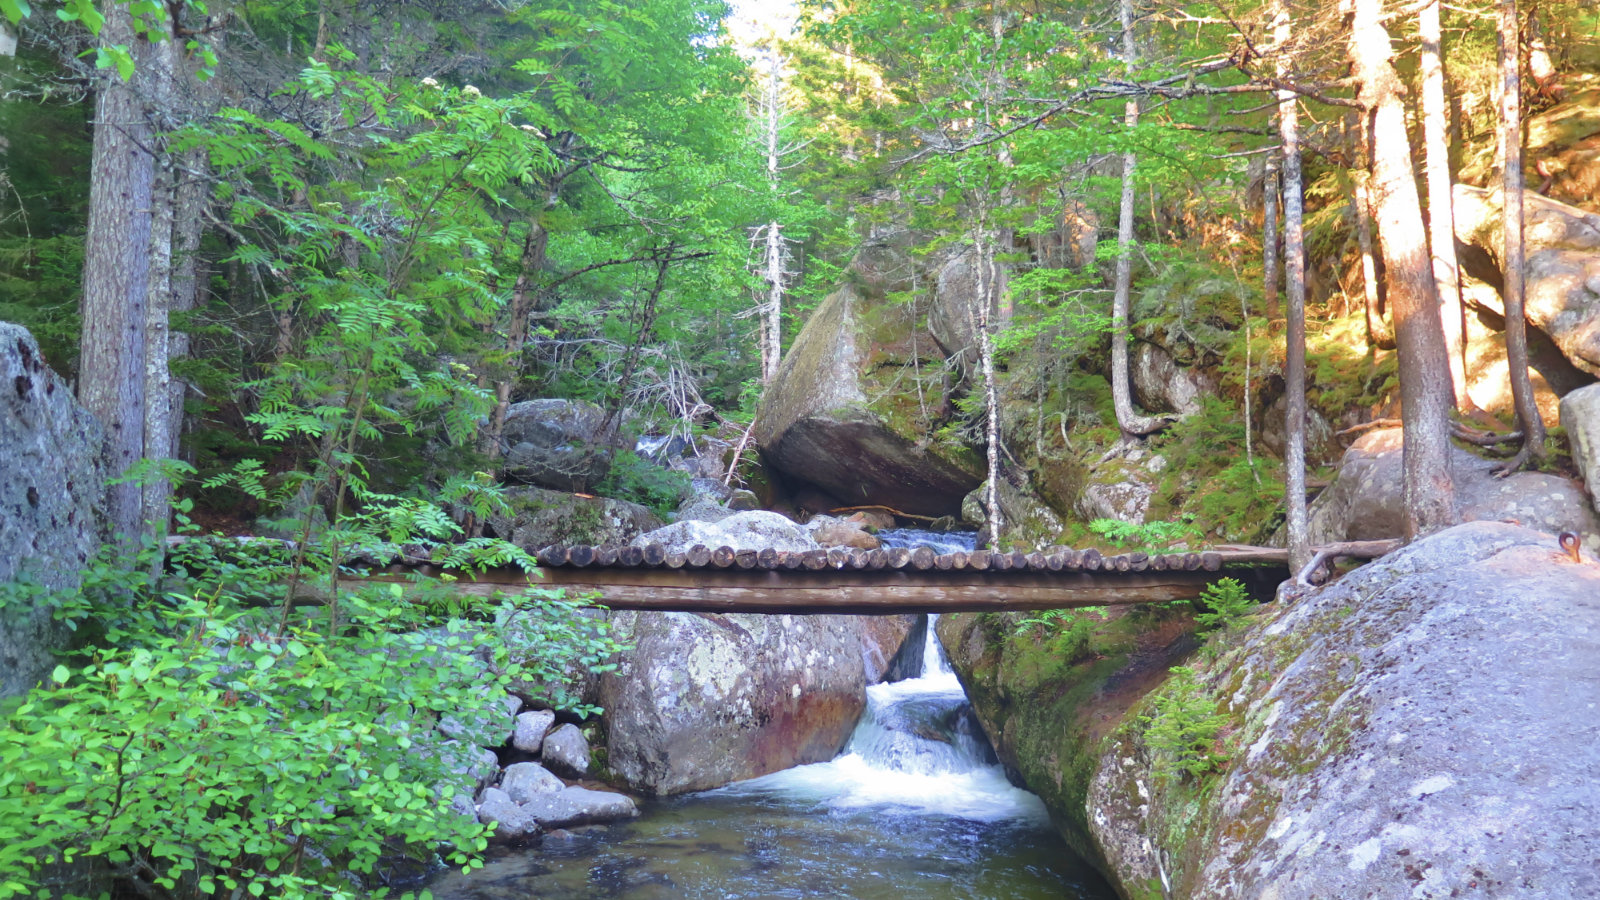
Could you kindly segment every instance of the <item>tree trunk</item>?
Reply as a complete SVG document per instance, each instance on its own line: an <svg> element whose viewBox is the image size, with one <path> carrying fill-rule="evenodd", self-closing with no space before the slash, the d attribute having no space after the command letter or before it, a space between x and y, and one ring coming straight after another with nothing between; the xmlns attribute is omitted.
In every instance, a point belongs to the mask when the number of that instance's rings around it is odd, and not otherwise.
<svg viewBox="0 0 1600 900"><path fill-rule="evenodd" d="M520 355L527 340L528 322L537 288L536 281L545 264L549 235L539 214L531 217L520 257L518 276L513 286L506 335L507 364L511 371L495 382L496 404L489 418L488 427L479 437L479 449L492 465L500 459L503 432L513 386L520 368Z"/></svg>
<svg viewBox="0 0 1600 900"><path fill-rule="evenodd" d="M1134 181L1137 155L1126 151L1122 158L1123 165L1118 232L1118 256L1114 279L1111 330L1111 376L1114 411L1119 429L1125 438L1145 435L1159 430L1167 424L1165 419L1140 415L1135 411L1131 391L1128 347L1130 340L1129 322L1131 302L1131 281L1133 254ZM1137 63L1137 49L1133 34L1132 0L1121 0L1119 5L1124 61L1130 69ZM1130 130L1137 126L1140 114L1137 99L1129 99L1125 104L1124 124Z"/></svg>
<svg viewBox="0 0 1600 900"><path fill-rule="evenodd" d="M1279 233L1278 208L1280 191L1278 166L1276 154L1270 152L1267 156L1263 190L1263 292L1266 315L1269 322L1277 319L1280 313L1279 304Z"/></svg>
<svg viewBox="0 0 1600 900"><path fill-rule="evenodd" d="M1385 316L1384 298L1380 290L1376 247L1371 228L1373 216L1370 187L1371 150L1370 127L1367 115L1362 114L1358 116L1362 124L1358 134L1360 167L1352 171L1353 190L1352 203L1362 267L1365 319L1369 351L1395 348L1395 337Z"/></svg>
<svg viewBox="0 0 1600 900"><path fill-rule="evenodd" d="M767 282L768 296L762 315L761 341L762 377L763 383L770 383L776 375L781 355L781 319L784 266L784 244L780 223L774 219L765 226L765 278ZM769 195L776 201L780 176L781 75L779 55L774 51L769 56L769 69L763 107L763 125L766 148L766 161Z"/></svg>
<svg viewBox="0 0 1600 900"><path fill-rule="evenodd" d="M1303 220L1303 194L1297 100L1293 91L1278 91L1278 115L1282 154L1284 225L1284 264L1287 301L1285 385L1286 396L1285 457L1286 532L1292 571L1305 564L1310 558L1307 529L1305 454L1306 412L1305 271ZM1291 20L1283 1L1274 2L1274 44L1280 51L1277 55L1277 75L1281 82L1290 75L1286 53L1291 37Z"/></svg>
<svg viewBox="0 0 1600 900"><path fill-rule="evenodd" d="M1411 539L1451 525L1456 519L1454 488L1450 465L1450 398L1449 364L1407 133L1400 81L1391 63L1393 48L1382 18L1382 0L1356 0L1349 47L1360 103L1373 114L1373 159L1372 198L1389 286L1388 299L1395 319L1403 411L1406 538Z"/></svg>
<svg viewBox="0 0 1600 900"><path fill-rule="evenodd" d="M85 237L79 401L107 427L107 475L119 476L144 455L146 314L150 261L152 192L155 175L150 126L134 85L119 79L115 68L103 69L96 100L88 224ZM107 530L130 549L145 530L143 495L137 484L114 484L108 492ZM104 45L129 45L140 55L149 43L135 35L127 6L108 3L100 39ZM135 83L145 76L135 71Z"/></svg>
<svg viewBox="0 0 1600 900"><path fill-rule="evenodd" d="M979 363L984 385L986 417L985 427L987 475L984 494L985 515L990 549L999 549L1004 526L998 495L998 482L1002 476L1000 461L1002 434L999 416L999 402L992 332L996 302L998 274L995 263L993 239L987 232L988 216L983 214L976 237L977 263L977 287L975 329L979 344Z"/></svg>
<svg viewBox="0 0 1600 900"><path fill-rule="evenodd" d="M1508 474L1531 461L1542 461L1546 455L1546 433L1534 396L1528 364L1524 294L1525 281L1524 214L1524 179L1521 148L1521 91L1518 52L1518 19L1516 0L1500 0L1498 41L1501 75L1501 155L1503 159L1504 237L1502 296L1505 308L1505 337L1510 378L1515 411L1524 436L1523 446L1515 458L1500 468L1501 474Z"/></svg>
<svg viewBox="0 0 1600 900"><path fill-rule="evenodd" d="M1433 267L1450 365L1454 401L1459 410L1465 411L1474 406L1467 393L1466 368L1466 315L1461 296L1455 247L1448 140L1448 112L1442 51L1439 0L1433 0L1418 12L1418 22L1421 45L1420 67L1424 149L1428 190L1429 228Z"/></svg>

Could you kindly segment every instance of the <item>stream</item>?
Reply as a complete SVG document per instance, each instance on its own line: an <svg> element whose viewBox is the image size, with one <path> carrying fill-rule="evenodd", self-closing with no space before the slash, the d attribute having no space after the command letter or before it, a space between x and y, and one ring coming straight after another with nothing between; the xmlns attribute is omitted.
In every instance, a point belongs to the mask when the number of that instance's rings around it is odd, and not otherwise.
<svg viewBox="0 0 1600 900"><path fill-rule="evenodd" d="M868 687L867 708L844 751L832 761L793 768L715 790L641 804L641 816L631 821L547 834L533 847L492 851L483 869L472 874L448 873L430 887L438 900L492 900L533 897L560 900L711 900L717 898L850 898L857 900L1104 900L1115 896L1099 875L1070 851L1051 825L1041 800L1007 782L933 633L931 616L918 677ZM970 548L970 535L905 534L889 535L894 545L950 542L950 549Z"/></svg>

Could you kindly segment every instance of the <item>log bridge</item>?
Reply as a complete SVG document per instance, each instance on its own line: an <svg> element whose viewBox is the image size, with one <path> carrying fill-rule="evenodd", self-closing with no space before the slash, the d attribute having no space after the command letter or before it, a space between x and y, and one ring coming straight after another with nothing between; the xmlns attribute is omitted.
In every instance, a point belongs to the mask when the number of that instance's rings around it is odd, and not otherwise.
<svg viewBox="0 0 1600 900"><path fill-rule="evenodd" d="M1270 598L1275 587L1289 576L1286 550L1236 546L1211 551L1154 555L1138 552L1104 556L1099 550L1058 548L1030 554L976 551L936 554L931 549L819 550L804 552L694 547L685 552L669 552L661 544L642 547L551 546L534 554L540 566L533 574L511 565L476 573L453 571L453 589L480 595L526 587L561 587L582 592L599 592L597 602L614 609L707 612L882 614L1033 610L1150 603L1197 598L1207 585L1224 576L1239 579L1257 596ZM413 575L446 574L423 559L410 559L350 577L349 584L404 580Z"/></svg>

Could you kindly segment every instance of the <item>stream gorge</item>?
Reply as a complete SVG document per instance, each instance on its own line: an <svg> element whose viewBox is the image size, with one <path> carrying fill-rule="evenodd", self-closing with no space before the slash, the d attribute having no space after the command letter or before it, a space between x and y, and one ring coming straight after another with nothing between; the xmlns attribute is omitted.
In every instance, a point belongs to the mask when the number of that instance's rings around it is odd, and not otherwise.
<svg viewBox="0 0 1600 900"><path fill-rule="evenodd" d="M713 790L642 804L640 817L620 823L552 832L532 846L501 849L479 872L447 874L431 887L439 900L493 900L520 897L644 900L675 898L907 898L989 900L993 898L1096 900L1115 896L1096 872L1067 849L1038 797L1008 782L929 623L919 675L867 687L867 707L845 749L832 761L800 766Z"/></svg>

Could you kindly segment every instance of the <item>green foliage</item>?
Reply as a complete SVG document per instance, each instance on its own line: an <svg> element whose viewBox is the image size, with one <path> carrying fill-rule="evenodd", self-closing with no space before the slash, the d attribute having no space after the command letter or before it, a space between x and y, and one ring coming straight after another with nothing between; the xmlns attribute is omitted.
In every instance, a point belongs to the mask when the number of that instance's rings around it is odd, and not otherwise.
<svg viewBox="0 0 1600 900"><path fill-rule="evenodd" d="M285 542L223 543L185 541L168 562L180 575L152 583L153 546L135 561L105 555L87 571L82 591L53 600L66 624L94 634L88 647L56 669L52 683L7 704L0 750L0 897L31 889L43 865L86 861L163 897L208 896L224 891L287 897L358 897L346 872L371 876L380 860L397 856L475 866L487 829L450 809L467 749L433 731L438 718L480 706L484 689L518 680L548 685L547 700L585 715L596 711L571 694L570 679L584 670L603 671L620 648L604 622L549 589L473 600L451 610L438 603L443 586L417 591L395 583L366 592L338 592L338 618L286 616L289 585L327 564L327 553L300 553ZM341 523L341 531L377 540L402 538L400 529L449 530L437 510L406 502ZM483 541L449 546L439 559L463 568L530 561L515 547ZM8 599L36 603L35 589L12 584ZM486 733L467 738L489 746L499 737Z"/></svg>
<svg viewBox="0 0 1600 900"><path fill-rule="evenodd" d="M1245 452L1245 431L1242 411L1222 397L1204 395L1200 412L1177 421L1151 443L1154 449L1166 456L1168 464L1161 477L1153 507L1186 517L1211 534L1228 541L1262 540L1281 520L1282 483L1277 474L1280 463L1258 454L1253 463Z"/></svg>
<svg viewBox="0 0 1600 900"><path fill-rule="evenodd" d="M1105 619L1104 609L1097 607L1087 607L1078 609L1041 610L1021 620L1013 630L1016 636L1028 636L1043 643L1041 649L1064 662L1075 662L1089 653L1095 634L1096 625Z"/></svg>
<svg viewBox="0 0 1600 900"><path fill-rule="evenodd" d="M1199 779L1219 769L1229 758L1221 746L1224 730L1229 723L1228 716L1218 712L1218 704L1198 680L1195 671L1187 667L1173 667L1166 683L1150 696L1152 712L1140 716L1139 721L1145 728L1144 739L1152 754L1152 772L1159 781L1168 782L1185 779Z"/></svg>
<svg viewBox="0 0 1600 900"><path fill-rule="evenodd" d="M1170 548L1175 544L1200 539L1203 535L1202 530L1194 525L1194 515L1184 515L1173 521L1156 521L1137 523L1114 519L1096 519L1087 524L1090 530L1119 548L1131 546L1159 551Z"/></svg>
<svg viewBox="0 0 1600 900"><path fill-rule="evenodd" d="M1232 578L1222 578L1206 587L1201 594L1200 600L1207 610L1196 615L1196 622L1204 629L1229 628L1254 611L1256 607L1256 601L1249 594L1242 582Z"/></svg>
<svg viewBox="0 0 1600 900"><path fill-rule="evenodd" d="M684 472L663 467L640 457L632 451L624 450L615 454L609 472L594 489L600 495L629 501L642 505L663 516L674 511L690 491L691 476Z"/></svg>

